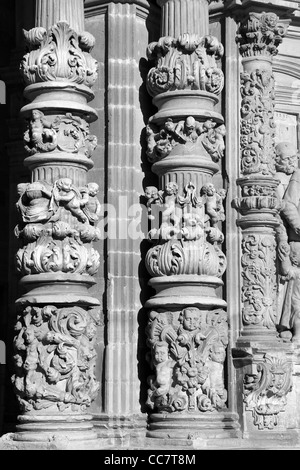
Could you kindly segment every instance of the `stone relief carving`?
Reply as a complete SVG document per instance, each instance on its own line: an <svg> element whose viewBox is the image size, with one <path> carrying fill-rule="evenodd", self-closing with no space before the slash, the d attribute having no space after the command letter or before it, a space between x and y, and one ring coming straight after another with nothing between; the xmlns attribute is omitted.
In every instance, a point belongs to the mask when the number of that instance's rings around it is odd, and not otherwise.
<svg viewBox="0 0 300 470"><path fill-rule="evenodd" d="M287 395L292 387L292 366L284 354L280 353L276 355L274 353L270 354L266 353L263 358L259 363L253 365L253 372L245 375L244 382L244 401L246 406L246 410L251 410L254 418L254 423L260 430L267 429L273 429L278 423L278 416L280 412L284 412L287 400Z"/></svg>
<svg viewBox="0 0 300 470"><path fill-rule="evenodd" d="M148 338L148 344L151 349L150 363L156 373L148 378L149 385L147 405L153 409L171 411L197 411L204 412L226 408L227 393L224 382L224 363L226 355L226 348L228 341L228 331L226 314L223 310L203 311L193 306L184 308L181 312L151 311L149 315L149 322L146 330Z"/></svg>
<svg viewBox="0 0 300 470"><path fill-rule="evenodd" d="M77 116L67 113L64 115L59 115L52 118L46 118L43 112L33 109L31 118L28 121L28 128L24 135L25 150L31 155L54 151L60 151L74 154L77 153L88 158L92 156L93 151L97 145L97 137L89 134L89 124L84 120Z"/></svg>
<svg viewBox="0 0 300 470"><path fill-rule="evenodd" d="M251 12L242 19L240 27L236 39L239 44L241 55L244 57L266 55L272 56L278 54L278 46L281 44L283 37L286 33L287 26L284 21L280 21L278 16L272 12L265 12L259 13L255 12Z"/></svg>
<svg viewBox="0 0 300 470"><path fill-rule="evenodd" d="M246 175L250 174L275 175L275 133L274 110L275 103L274 78L270 71L257 69L251 73L245 72L241 72L241 94L242 98L241 107L241 126L240 130L241 134L240 140L241 144L241 172Z"/></svg>
<svg viewBox="0 0 300 470"><path fill-rule="evenodd" d="M158 276L176 274L202 274L221 277L226 268L226 259L219 246L224 240L223 234L216 224L225 219L223 203L225 196L225 191L221 189L217 191L211 183L203 186L198 197L196 187L192 182L186 185L183 196L178 194L178 185L170 181L166 186L164 191L160 191L146 188L146 195L151 225L155 218L152 214L152 209L150 203L149 194L155 194L154 207L161 210L161 223L159 228L151 228L148 234L148 239L156 245L147 252L146 259L146 266L152 276Z"/></svg>
<svg viewBox="0 0 300 470"><path fill-rule="evenodd" d="M172 118L168 118L160 128L152 124L148 124L146 128L147 140L147 152L148 160L153 163L162 159L170 154L173 148L180 144L194 144L199 143L208 153L214 162L219 162L223 156L225 148L224 139L226 132L224 124L218 125L211 119L201 122L197 121L193 116L189 116L185 119L175 123Z"/></svg>
<svg viewBox="0 0 300 470"><path fill-rule="evenodd" d="M20 67L22 74L27 85L40 82L50 82L61 80L84 85L91 87L97 79L98 63L89 53L92 49L95 41L93 37L90 33L84 32L78 35L66 22L62 21L52 27L47 31L43 27L34 28L28 31L23 30L29 52L23 58Z"/></svg>
<svg viewBox="0 0 300 470"><path fill-rule="evenodd" d="M23 411L40 410L55 406L61 411L68 409L85 409L95 397L99 388L99 384L96 380L94 372L96 353L94 346L95 333L100 320L99 312L94 309L86 310L78 306L59 308L51 305L43 306L33 305L25 308L18 316L15 328L16 334L14 341L14 359L16 371L12 379L18 400Z"/></svg>
<svg viewBox="0 0 300 470"><path fill-rule="evenodd" d="M150 43L147 50L147 56L150 61L154 61L156 65L149 71L147 79L147 88L150 95L155 96L166 91L183 90L189 89L194 90L204 90L218 95L222 90L224 82L223 72L217 65L217 60L221 58L223 54L223 46L216 38L210 35L202 37L195 34L186 33L176 38L168 36L160 38L158 42Z"/></svg>
<svg viewBox="0 0 300 470"><path fill-rule="evenodd" d="M22 239L24 246L18 250L16 257L17 270L24 275L46 272L55 272L59 271L66 272L95 274L100 264L99 253L90 246L90 242L100 239L100 233L97 227L101 209L100 203L96 195L99 189L97 183L89 183L86 187L76 188L70 178L61 178L51 185L44 181L17 185L20 195L17 205L22 222L15 229L15 233L18 238ZM72 224L62 220L63 215L62 210L69 212L73 218Z"/></svg>
<svg viewBox="0 0 300 470"><path fill-rule="evenodd" d="M299 215L300 197L300 171L298 167L299 154L290 142L282 142L276 146L276 164L277 174L281 181L279 188L279 192L282 197L282 204L280 213L282 218L282 222L278 236L278 252L280 263L280 267L281 281L284 285L282 312L279 325L280 336L286 340L291 340L298 343L300 342L300 219Z"/></svg>
<svg viewBox="0 0 300 470"><path fill-rule="evenodd" d="M275 327L276 321L276 308L275 310L277 288L276 279L276 267L275 263L276 257L276 242L273 235L261 235L257 233L251 234L244 234L242 242L242 257L241 261L243 282L242 293L243 308L242 312L243 320L246 325L261 325L270 328Z"/></svg>

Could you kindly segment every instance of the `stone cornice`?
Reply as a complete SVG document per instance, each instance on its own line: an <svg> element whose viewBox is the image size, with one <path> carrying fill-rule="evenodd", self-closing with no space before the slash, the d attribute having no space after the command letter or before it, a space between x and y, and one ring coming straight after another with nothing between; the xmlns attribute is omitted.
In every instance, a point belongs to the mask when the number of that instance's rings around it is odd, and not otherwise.
<svg viewBox="0 0 300 470"><path fill-rule="evenodd" d="M294 0L289 1L283 0L274 0L267 3L267 6L265 0L224 0L225 8L228 9L232 9L236 7L251 8L249 9L255 8L266 9L270 11L284 10L286 13L290 13L296 10L299 10L299 2Z"/></svg>

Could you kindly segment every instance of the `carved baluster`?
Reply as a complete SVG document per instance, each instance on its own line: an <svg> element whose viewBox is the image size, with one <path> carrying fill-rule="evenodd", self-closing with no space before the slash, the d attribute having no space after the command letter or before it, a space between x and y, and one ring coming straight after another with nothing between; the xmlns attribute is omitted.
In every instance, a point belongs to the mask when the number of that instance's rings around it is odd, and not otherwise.
<svg viewBox="0 0 300 470"><path fill-rule="evenodd" d="M87 183L87 171L94 165L90 157L98 141L89 131L89 123L97 119L97 113L87 104L93 97L92 87L97 77L98 63L89 55L94 43L93 36L83 31L83 1L50 0L36 4L36 27L24 33L28 51L21 62L21 70L26 84L25 95L29 102L20 112L28 123L24 138L26 154L25 163L31 174L31 181L18 185L19 198L17 204L19 219L15 232L21 243L16 259L23 294L16 302L18 313L14 343L16 372L12 379L22 413L18 419L17 431L13 436L14 441L25 441L30 445L38 442L42 445L50 441L55 445L65 448L89 448L95 446L96 438L87 409L97 394L99 387L94 371L96 355L94 347L95 334L99 320L99 300L91 296L87 290L95 283L92 277L99 265L99 254L91 245L100 236L97 225L100 212L100 204L97 198L98 187L97 183Z"/></svg>
<svg viewBox="0 0 300 470"><path fill-rule="evenodd" d="M147 89L158 109L147 125L147 153L153 172L159 176L159 188L147 187L145 193L150 228L148 238L153 245L146 254L146 265L151 277L149 283L157 292L145 304L150 310L147 330L148 344L151 350L150 364L153 369L153 376L149 377L148 404L151 410L149 436L157 438L167 435L176 438L210 437L210 425L225 435L236 435L238 427L235 416L228 408L224 371L228 333L226 306L219 289L222 285L222 277L226 269L226 259L222 249L223 240L222 223L225 219L223 203L227 192L215 182L214 176L220 169L220 163L224 153L224 137L226 132L222 115L214 109L225 82L219 61L223 54L223 45L209 33L208 10L208 1L167 0L158 2L162 8L162 36L158 42L149 44L147 53L151 66L147 79ZM227 434L221 422L225 419L228 424Z"/></svg>

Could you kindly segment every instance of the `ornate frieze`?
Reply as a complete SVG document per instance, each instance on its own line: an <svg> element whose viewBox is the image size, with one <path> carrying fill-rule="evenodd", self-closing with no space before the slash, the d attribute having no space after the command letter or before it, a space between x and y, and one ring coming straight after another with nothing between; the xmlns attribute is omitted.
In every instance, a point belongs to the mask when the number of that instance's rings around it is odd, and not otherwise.
<svg viewBox="0 0 300 470"><path fill-rule="evenodd" d="M266 353L262 359L254 364L252 373L246 374L244 380L244 391L243 398L247 410L251 410L254 420L254 424L259 430L272 429L278 425L278 414L286 410L287 396L292 387L292 365L284 353Z"/></svg>
<svg viewBox="0 0 300 470"><path fill-rule="evenodd" d="M161 93L178 90L203 90L218 95L222 90L224 82L223 72L217 65L217 60L221 58L223 54L223 47L216 37L209 35L202 37L196 34L185 33L176 38L168 36L160 38L158 42L150 43L147 50L148 59L155 62L155 67L152 67L148 74L147 81L147 89L149 93L153 97Z"/></svg>
<svg viewBox="0 0 300 470"><path fill-rule="evenodd" d="M96 396L99 388L94 372L96 355L94 345L96 329L100 318L97 309L84 309L78 306L59 308L53 305L40 306L34 305L26 308L19 312L15 329L16 335L14 339L14 360L16 372L12 378L15 391L22 410L26 412L54 408L58 411L73 410L84 410Z"/></svg>
<svg viewBox="0 0 300 470"><path fill-rule="evenodd" d="M201 311L195 307L186 307L181 312L161 311L151 311L149 315L149 322L147 328L148 343L151 350L150 363L155 373L148 378L149 387L147 405L152 409L171 412L180 411L204 412L222 409L226 408L227 394L224 381L224 363L226 356L226 348L228 341L228 330L226 313L221 309L210 311Z"/></svg>
<svg viewBox="0 0 300 470"><path fill-rule="evenodd" d="M146 128L147 136L147 154L149 162L154 163L169 155L174 147L180 144L199 144L203 153L204 149L210 156L213 162L219 163L223 156L225 147L224 140L226 129L224 124L218 124L211 119L202 122L189 115L186 119L174 122L172 118L168 118L163 124L159 126L149 123Z"/></svg>
<svg viewBox="0 0 300 470"><path fill-rule="evenodd" d="M241 73L241 120L240 133L241 155L241 172L245 175L253 174L270 175L275 175L275 126L274 117L275 99L274 78L272 72L258 68L251 72L245 71Z"/></svg>
<svg viewBox="0 0 300 470"><path fill-rule="evenodd" d="M242 243L242 260L241 258L243 283L242 292L243 309L242 311L243 321L245 325L260 325L269 328L275 328L276 320L276 298L277 288L275 259L276 261L276 242L274 236L265 234L261 235L257 233L247 234L245 232Z"/></svg>
<svg viewBox="0 0 300 470"><path fill-rule="evenodd" d="M90 158L97 145L97 137L89 133L89 124L79 116L75 116L70 113L53 117L46 117L42 111L38 110L32 110L31 116L28 120L28 128L25 132L24 137L25 150L31 155L38 153L48 153L55 150L56 151L65 152L73 154L77 154Z"/></svg>
<svg viewBox="0 0 300 470"><path fill-rule="evenodd" d="M146 188L145 194L147 199L150 221L153 226L161 213L161 223L159 228L151 228L148 234L148 238L155 246L148 251L146 258L146 267L152 276L176 275L184 274L207 275L221 277L226 268L226 258L220 248L220 244L224 241L224 236L217 224L225 220L223 203L226 193L223 189L217 191L212 183L205 184L198 193L193 182L185 186L183 195L178 194L178 184L171 182L166 185L164 192L152 187ZM155 217L152 213L156 212ZM151 210L153 203L153 212Z"/></svg>
<svg viewBox="0 0 300 470"><path fill-rule="evenodd" d="M23 247L19 249L16 258L17 270L24 275L48 272L85 273L92 275L96 273L100 262L99 253L89 244L100 238L100 233L96 226L100 214L101 206L96 195L99 189L97 183L90 183L81 188L74 187L70 178L61 178L52 185L44 181L37 181L18 185L19 199L16 205L22 222L15 228L15 234L23 241Z"/></svg>
<svg viewBox="0 0 300 470"><path fill-rule="evenodd" d="M42 27L34 28L28 31L23 30L28 50L21 63L20 69L25 81L27 85L43 82L66 81L90 87L95 83L97 77L98 65L97 61L89 54L93 47L95 42L94 36L87 32L76 33L64 20L51 27L48 31Z"/></svg>

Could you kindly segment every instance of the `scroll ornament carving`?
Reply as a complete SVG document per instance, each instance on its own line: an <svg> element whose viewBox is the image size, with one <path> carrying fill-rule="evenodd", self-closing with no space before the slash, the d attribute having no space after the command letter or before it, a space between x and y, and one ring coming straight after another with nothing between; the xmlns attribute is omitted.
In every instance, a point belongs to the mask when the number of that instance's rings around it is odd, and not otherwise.
<svg viewBox="0 0 300 470"><path fill-rule="evenodd" d="M40 410L55 406L60 412L69 409L74 411L85 409L97 395L99 384L96 380L94 372L96 353L94 346L95 335L100 316L96 310L85 310L81 307L75 306L64 308L57 308L51 305L45 306L28 306L19 314L15 328L14 352L15 373L12 380L18 400L23 411Z"/></svg>
<svg viewBox="0 0 300 470"><path fill-rule="evenodd" d="M228 331L226 313L222 310L202 311L194 307L187 307L180 312L151 311L149 315L150 319L146 330L148 338L148 344L151 349L150 363L155 373L148 378L149 385L147 405L151 408L163 411L198 411L202 412L218 410L226 407L227 393L225 388L223 372L226 353L226 347L228 343Z"/></svg>
<svg viewBox="0 0 300 470"><path fill-rule="evenodd" d="M255 325L259 324L268 328L275 328L276 318L276 263L276 243L275 238L271 235L250 234L244 236L242 243L242 274L243 280L242 295L242 299L244 306L242 312L244 324Z"/></svg>
<svg viewBox="0 0 300 470"><path fill-rule="evenodd" d="M200 143L210 156L213 161L218 163L224 155L225 146L224 141L226 130L224 124L217 126L215 122L211 119L204 122L198 122L193 116L189 116L185 119L175 123L172 118L168 118L160 128L149 123L146 128L147 140L147 153L148 159L152 164L160 160L169 155L173 148L180 144L193 144Z"/></svg>
<svg viewBox="0 0 300 470"><path fill-rule="evenodd" d="M198 197L194 183L187 184L183 195L178 195L178 184L170 181L163 192L154 187L146 187L145 194L147 201L149 222L154 224L160 210L162 222L159 228L151 228L148 234L148 239L155 244L146 254L146 266L151 276L158 276L180 274L195 274L221 277L226 269L226 258L218 245L224 241L224 236L218 227L218 223L225 220L223 203L226 193L222 188L218 192L211 182L202 187ZM157 209L156 217L153 215Z"/></svg>
<svg viewBox="0 0 300 470"><path fill-rule="evenodd" d="M33 183L18 184L19 196L17 207L22 222L15 228L15 233L18 238L22 239L24 246L17 251L16 260L17 271L25 275L46 272L54 272L58 271L92 275L96 273L100 263L99 253L90 246L91 241L99 240L101 235L97 225L100 216L101 206L97 196L99 188L96 183L90 183L82 188L75 187L70 178L62 178L51 185L44 181L37 181ZM71 222L63 221L64 216L68 220L71 215Z"/></svg>
<svg viewBox="0 0 300 470"><path fill-rule="evenodd" d="M55 150L74 154L77 153L90 158L97 145L97 137L89 134L89 124L78 116L73 116L70 112L65 115L57 115L54 119L46 118L43 112L39 110L33 110L31 117L28 121L28 128L24 134L24 138L25 150L31 155L38 153L48 153Z"/></svg>
<svg viewBox="0 0 300 470"><path fill-rule="evenodd" d="M242 98L241 107L241 135L240 139L241 143L241 170L244 175L252 174L273 175L276 173L275 166L275 133L274 110L275 102L274 77L269 71L257 69L251 73L245 72L241 73L241 94Z"/></svg>
<svg viewBox="0 0 300 470"><path fill-rule="evenodd" d="M224 78L222 70L217 65L217 60L221 58L224 52L222 44L214 37L210 35L202 37L195 34L186 33L176 38L168 36L160 38L158 42L154 42L150 43L147 49L147 55L149 60L155 62L155 67L152 67L148 74L147 81L147 90L152 97L167 91L184 90L203 90L217 95L222 91L224 83Z"/></svg>
<svg viewBox="0 0 300 470"><path fill-rule="evenodd" d="M97 79L98 63L89 53L93 47L95 41L93 36L89 33L85 32L78 34L65 22L62 20L48 30L42 27L34 28L28 31L23 30L29 52L24 56L20 66L21 72L27 85L48 81L65 81L91 87Z"/></svg>
<svg viewBox="0 0 300 470"><path fill-rule="evenodd" d="M287 395L292 387L292 369L291 365L283 354L275 356L267 353L264 357L262 362L256 364L256 371L251 374L246 374L244 381L244 400L247 410L251 410L254 418L254 424L260 429L273 429L278 423L278 417L279 413L285 411L285 407L287 402Z"/></svg>
<svg viewBox="0 0 300 470"><path fill-rule="evenodd" d="M286 33L287 27L284 22L280 22L279 18L275 13L269 12L255 13L257 12L250 12L248 17L244 20L242 20L236 39L240 46L240 51L243 57L257 56L266 55L273 56L278 53L278 46L281 44L283 37Z"/></svg>

